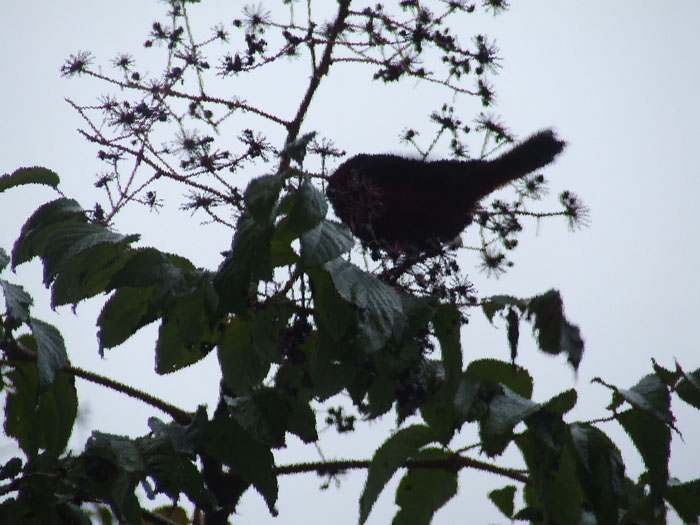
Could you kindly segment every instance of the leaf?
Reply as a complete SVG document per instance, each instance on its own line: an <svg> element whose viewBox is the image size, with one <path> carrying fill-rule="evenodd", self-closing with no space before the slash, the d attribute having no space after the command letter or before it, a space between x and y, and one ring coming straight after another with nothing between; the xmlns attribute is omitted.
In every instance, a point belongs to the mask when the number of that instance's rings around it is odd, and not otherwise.
<svg viewBox="0 0 700 525"><path fill-rule="evenodd" d="M534 317L533 331L537 333L538 344L541 350L547 353L556 355L562 352L566 354L569 362L573 368L577 369L584 351L584 344L578 327L570 323L565 317L563 311L563 305L559 291L551 290L544 294L531 298L529 302L527 314L529 319Z"/></svg>
<svg viewBox="0 0 700 525"><path fill-rule="evenodd" d="M578 476L598 523L616 523L618 519L618 509L620 505L625 477L625 469L623 460L619 450L607 435L592 425L575 423L570 428L573 447L576 455Z"/></svg>
<svg viewBox="0 0 700 525"><path fill-rule="evenodd" d="M375 453L369 466L367 478L360 502L360 525L365 523L373 506L382 490L397 470L405 464L406 460L416 454L418 450L434 440L433 434L430 428L422 425L413 425L398 431L380 446Z"/></svg>
<svg viewBox="0 0 700 525"><path fill-rule="evenodd" d="M134 252L124 245L134 239L126 238L118 243L102 243L87 249L75 256L63 265L52 286L52 293L51 304L52 308L66 304L71 304L75 305L82 300L106 292L110 280L115 273L125 265Z"/></svg>
<svg viewBox="0 0 700 525"><path fill-rule="evenodd" d="M514 392L527 399L532 398L533 386L533 380L529 373L524 368L505 362L493 359L481 359L470 362L467 368L467 372L472 376L482 381L486 381L496 385L501 384L507 387Z"/></svg>
<svg viewBox="0 0 700 525"><path fill-rule="evenodd" d="M0 177L0 193L13 187L28 184L38 184L47 185L56 189L60 181L59 176L54 172L46 168L36 167L25 167L17 169L11 174L5 174Z"/></svg>
<svg viewBox="0 0 700 525"><path fill-rule="evenodd" d="M515 440L523 455L531 476L532 484L530 492L534 490L544 513L544 522L562 525L577 525L581 515L581 488L577 480L576 463L571 445L565 441L557 443L546 442L540 439L531 432L527 432L518 436ZM532 495L525 500L531 504Z"/></svg>
<svg viewBox="0 0 700 525"><path fill-rule="evenodd" d="M149 304L149 300L153 295L156 286L149 287L121 287L108 301L104 306L97 320L97 324L100 328L98 334L101 351L106 348L112 348L124 342L148 321L147 311Z"/></svg>
<svg viewBox="0 0 700 525"><path fill-rule="evenodd" d="M52 383L43 390L39 390L38 370L34 362L13 363L13 369L4 375L13 387L7 394L5 410L5 434L15 439L28 457L34 457L41 448L57 456L62 453L67 445L77 413L78 402L73 377L63 372L56 373Z"/></svg>
<svg viewBox="0 0 700 525"><path fill-rule="evenodd" d="M287 424L287 430L297 436L305 443L317 442L318 436L316 425L316 414L308 402L296 397L287 400L291 410Z"/></svg>
<svg viewBox="0 0 700 525"><path fill-rule="evenodd" d="M263 228L254 221L251 216L244 214L239 219L233 241L232 249L220 266L214 279L214 286L220 298L225 311L234 313L243 311L247 306L248 296L252 286L262 279L268 279L272 277L270 246L272 235L272 230Z"/></svg>
<svg viewBox="0 0 700 525"><path fill-rule="evenodd" d="M283 158L290 158L301 164L304 160L309 143L314 139L316 132L314 131L305 134L293 141L285 145L280 155Z"/></svg>
<svg viewBox="0 0 700 525"><path fill-rule="evenodd" d="M309 177L304 177L303 181L299 188L290 198L291 202L289 212L278 228L278 233L286 240L290 242L294 239L307 232L318 225L321 220L325 218L328 209L328 205L324 196L319 190L315 188Z"/></svg>
<svg viewBox="0 0 700 525"><path fill-rule="evenodd" d="M400 508L391 525L429 525L436 511L446 504L449 500L457 494L458 485L457 472L451 469L411 467L401 480L397 489L395 501ZM435 448L430 448L419 451L413 459L433 461L447 460L451 458L451 454L441 449Z"/></svg>
<svg viewBox="0 0 700 525"><path fill-rule="evenodd" d="M213 309L212 298L213 291L205 280L201 285L188 294L179 296L174 299L172 304L167 307L159 332L156 348L156 372L160 374L171 373L194 363L206 356L213 347L214 339L208 314Z"/></svg>
<svg viewBox="0 0 700 525"><path fill-rule="evenodd" d="M672 480L669 484L664 493L666 501L672 506L684 523L697 523L700 516L700 478L695 480L683 483Z"/></svg>
<svg viewBox="0 0 700 525"><path fill-rule="evenodd" d="M458 427L458 417L455 411L455 397L459 387L462 374L462 353L460 342L461 315L455 305L441 305L436 309L432 321L435 335L440 344L441 354L441 366L440 374L444 376L438 391L425 403L420 408L423 418L439 437L439 441L444 444L449 443Z"/></svg>
<svg viewBox="0 0 700 525"><path fill-rule="evenodd" d="M243 394L248 392L252 387L261 383L267 375L271 364L262 358L253 347L248 322L235 317L227 327L219 341L217 353L221 368L223 381L227 388L236 394Z"/></svg>
<svg viewBox="0 0 700 525"><path fill-rule="evenodd" d="M505 516L509 518L513 518L515 506L514 505L514 499L517 488L513 485L509 485L500 489L495 489L488 493L488 497Z"/></svg>
<svg viewBox="0 0 700 525"><path fill-rule="evenodd" d="M13 457L6 462L0 469L0 480L10 479L15 477L21 473L23 465L21 458L17 457Z"/></svg>
<svg viewBox="0 0 700 525"><path fill-rule="evenodd" d="M498 295L487 298L482 301L482 310L491 324L495 315L499 311L504 310L510 306L517 306L522 310L527 302L515 297L504 295Z"/></svg>
<svg viewBox="0 0 700 525"><path fill-rule="evenodd" d="M251 180L246 189L244 195L244 199L248 212L255 222L261 226L266 227L272 224L273 216L273 210L282 188L282 181L280 177L276 175L267 175Z"/></svg>
<svg viewBox="0 0 700 525"><path fill-rule="evenodd" d="M343 299L336 290L329 274L321 269L314 269L307 272L311 279L314 309L314 318L324 332L328 334L334 342L339 342L347 334L353 318L353 310Z"/></svg>
<svg viewBox="0 0 700 525"><path fill-rule="evenodd" d="M676 394L687 403L700 410L700 369L697 369L690 373L683 373L683 379L678 384L676 388Z"/></svg>
<svg viewBox="0 0 700 525"><path fill-rule="evenodd" d="M12 265L13 269L43 252L44 246L48 238L58 229L69 223L86 222L87 217L78 202L72 199L61 198L43 205L36 210L23 226L19 237L15 242L12 253Z"/></svg>
<svg viewBox="0 0 700 525"><path fill-rule="evenodd" d="M400 337L406 325L406 320L402 306L402 302L398 292L379 280L374 276L361 270L343 259L338 258L325 264L324 267L330 275L335 288L343 299L357 308L358 324L360 343L369 353L374 352L382 348L391 337Z"/></svg>
<svg viewBox="0 0 700 525"><path fill-rule="evenodd" d="M257 491L263 496L271 513L276 514L274 506L277 499L278 491L277 479L274 472L274 458L269 447L251 437L232 417L218 417L208 424L205 432L203 446L207 453L214 458L218 459L227 465L235 472L254 485Z"/></svg>
<svg viewBox="0 0 700 525"><path fill-rule="evenodd" d="M307 231L301 235L301 261L304 267L308 267L319 266L338 257L347 252L353 247L354 241L349 229L345 224L323 219L315 227Z"/></svg>
<svg viewBox="0 0 700 525"><path fill-rule="evenodd" d="M507 316L506 315L508 340L511 352L511 361L514 362L517 356L517 351L519 336L519 317L513 308L509 308Z"/></svg>
<svg viewBox="0 0 700 525"><path fill-rule="evenodd" d="M273 448L282 448L285 444L285 436L290 410L281 394L275 390L267 387L262 387L253 393L233 398L225 398L231 415L251 437Z"/></svg>
<svg viewBox="0 0 700 525"><path fill-rule="evenodd" d="M0 287L3 293L6 305L8 318L7 322L12 321L12 324L18 326L18 325L29 321L30 309L33 303L33 299L21 286L12 284L4 280L0 279Z"/></svg>
<svg viewBox="0 0 700 525"><path fill-rule="evenodd" d="M671 428L645 410L632 409L617 415L617 419L630 437L641 456L648 470L650 488L654 507L662 505L662 495L668 483L669 478L668 465L670 454Z"/></svg>
<svg viewBox="0 0 700 525"><path fill-rule="evenodd" d="M53 232L46 242L40 255L44 263L44 283L47 285L53 281L59 273L73 268L74 258L90 249L106 243L114 245L127 244L137 240L139 235L125 236L112 231L99 224L86 223L67 224ZM97 257L96 264L106 264L105 259L108 260L118 257L120 249L100 253L94 250L87 253L88 257L92 255ZM85 270L93 275L95 269L89 265L90 259L83 258L81 267L88 266ZM111 275L98 275L104 283ZM73 275L73 280L77 280L81 277ZM63 288L69 288L70 284L64 284Z"/></svg>
<svg viewBox="0 0 700 525"><path fill-rule="evenodd" d="M37 319L31 319L30 324L37 346L37 359L38 379L40 390L53 383L56 373L61 371L66 365L68 360L63 338L59 331L53 326Z"/></svg>
<svg viewBox="0 0 700 525"><path fill-rule="evenodd" d="M490 456L501 454L513 438L513 430L515 426L526 418L540 409L540 405L520 396L504 386L502 395L496 396L489 404L488 415L480 423L479 430L483 451Z"/></svg>

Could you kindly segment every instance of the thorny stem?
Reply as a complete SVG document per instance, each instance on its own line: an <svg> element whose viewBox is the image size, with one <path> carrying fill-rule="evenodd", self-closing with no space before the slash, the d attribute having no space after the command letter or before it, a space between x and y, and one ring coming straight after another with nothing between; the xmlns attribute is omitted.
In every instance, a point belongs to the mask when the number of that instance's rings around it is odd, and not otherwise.
<svg viewBox="0 0 700 525"><path fill-rule="evenodd" d="M286 144L293 142L298 136L303 120L306 115L312 99L318 87L323 76L327 74L331 63L333 48L335 47L336 41L345 24L345 20L349 13L349 7L351 0L339 0L339 6L337 16L335 21L329 32L328 41L326 45L320 62L313 72L309 85L296 114L294 118L287 126L287 133ZM288 157L283 159L280 165L279 171L284 172L289 166L290 160Z"/></svg>
<svg viewBox="0 0 700 525"><path fill-rule="evenodd" d="M408 468L426 468L456 470L464 468L471 468L499 475L527 484L531 482L529 477L518 470L503 467L471 458L454 454L450 458L442 459L419 460L410 459L402 466ZM327 474L335 474L347 470L368 469L371 464L371 460L338 460L336 461L326 461L311 463L302 463L277 467L275 471L277 475L283 475L310 472L315 472L320 475Z"/></svg>
<svg viewBox="0 0 700 525"><path fill-rule="evenodd" d="M71 365L65 365L62 370L69 374L106 387L115 390L135 399L139 400L158 409L172 417L178 424L185 425L191 423L193 415L152 395L128 385L119 382L93 372L88 371ZM36 352L12 340L8 345L3 344L0 349L7 352L10 358L6 363L11 365L13 360L30 361L36 362L37 358Z"/></svg>

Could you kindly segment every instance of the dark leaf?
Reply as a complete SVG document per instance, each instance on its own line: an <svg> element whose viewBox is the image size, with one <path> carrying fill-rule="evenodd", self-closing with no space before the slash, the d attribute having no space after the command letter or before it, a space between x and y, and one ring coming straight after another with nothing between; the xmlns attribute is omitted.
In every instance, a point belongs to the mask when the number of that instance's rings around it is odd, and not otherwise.
<svg viewBox="0 0 700 525"><path fill-rule="evenodd" d="M5 409L5 435L15 438L23 451L30 457L34 457L40 448L57 455L63 452L70 437L77 412L78 402L73 377L63 372L56 373L52 383L40 391L37 367L33 362L14 363L12 370L5 375L14 388L8 392Z"/></svg>
<svg viewBox="0 0 700 525"><path fill-rule="evenodd" d="M575 370L577 369L583 354L584 344L578 327L568 322L563 313L563 304L559 292L554 290L550 290L544 294L532 298L528 305L528 318L534 317L533 329L537 334L538 344L541 350L547 353L556 355L563 352L567 355L568 360Z"/></svg>
<svg viewBox="0 0 700 525"><path fill-rule="evenodd" d="M60 181L59 176L54 172L46 168L40 167L26 167L17 169L11 174L7 174L0 176L0 193L10 188L26 184L39 184L46 185L57 188Z"/></svg>
<svg viewBox="0 0 700 525"><path fill-rule="evenodd" d="M664 494L666 501L672 506L684 523L697 523L700 516L700 478L692 481L683 483L673 480L671 480Z"/></svg>
<svg viewBox="0 0 700 525"><path fill-rule="evenodd" d="M617 415L617 419L632 440L643 459L648 471L652 497L654 507L660 507L662 503L662 495L668 483L669 478L668 465L670 454L671 432L670 427L648 412L640 409L632 409Z"/></svg>
<svg viewBox="0 0 700 525"><path fill-rule="evenodd" d="M278 229L279 234L288 241L292 240L307 232L318 225L321 220L325 218L328 209L328 205L324 196L313 184L309 178L305 177L300 187L291 197L291 202L290 209L285 219L280 225Z"/></svg>
<svg viewBox="0 0 700 525"><path fill-rule="evenodd" d="M619 450L611 440L601 431L592 425L584 424L571 424L571 431L572 442L576 457L578 468L578 477L589 501L598 523L616 523L618 519L618 510L622 496L624 481L624 464Z"/></svg>
<svg viewBox="0 0 700 525"><path fill-rule="evenodd" d="M482 444L482 449L490 456L501 454L513 438L513 430L515 426L526 418L540 409L540 405L520 396L506 387L503 387L503 394L496 396L489 404L489 409L487 417L481 421L479 430Z"/></svg>
<svg viewBox="0 0 700 525"><path fill-rule="evenodd" d="M348 228L343 224L326 220L321 220L314 228L302 234L301 239L301 261L304 267L308 267L319 266L338 257L352 248L354 241Z"/></svg>
<svg viewBox="0 0 700 525"><path fill-rule="evenodd" d="M237 421L229 417L218 417L211 422L206 429L204 447L209 455L220 460L252 484L265 500L271 513L276 514L274 507L277 498L278 488L277 481L274 471L274 459L271 451L267 446L251 437L240 425Z"/></svg>
<svg viewBox="0 0 700 525"><path fill-rule="evenodd" d="M368 352L374 352L382 348L392 336L399 338L406 326L406 319L403 311L401 298L395 290L379 280L371 274L362 271L358 268L345 260L338 258L325 264L324 267L330 275L336 290L343 299L356 307L357 311L360 343Z"/></svg>
<svg viewBox="0 0 700 525"><path fill-rule="evenodd" d="M391 525L429 525L436 511L446 504L449 500L457 494L458 485L457 472L450 469L411 467L401 480L397 489L395 501L400 508ZM419 451L413 458L417 460L439 461L450 459L451 454L439 448L429 448Z"/></svg>
<svg viewBox="0 0 700 525"><path fill-rule="evenodd" d="M700 369L697 369L690 373L683 373L683 379L677 384L676 392L679 397L692 406L696 408L700 409Z"/></svg>
<svg viewBox="0 0 700 525"><path fill-rule="evenodd" d="M140 237L136 235L124 236L110 230L99 224L87 223L75 223L64 225L52 233L46 242L40 255L44 263L44 284L49 285L59 273L73 268L74 258L90 249L105 243L114 245L127 244L135 241ZM111 251L107 248L106 252L92 251L86 253L91 254L99 253L96 264L109 266L108 261L118 257L120 253L119 249ZM78 268L93 273L97 273L104 283L111 275L109 271L107 275L99 272L103 269L98 267L96 272L93 267L84 268L89 258L81 261ZM71 285L80 287L81 275L72 275L73 281L78 280L78 285L71 282L62 286L69 289ZM64 290L65 295L70 294ZM111 270L116 271L118 267Z"/></svg>
<svg viewBox="0 0 700 525"><path fill-rule="evenodd" d="M56 230L69 223L84 222L88 220L82 208L76 200L61 198L43 205L35 211L23 226L20 235L14 245L12 253L12 265L13 269L43 252L46 241Z"/></svg>
<svg viewBox="0 0 700 525"><path fill-rule="evenodd" d="M510 296L502 295L485 298L482 302L482 310L490 322L492 322L494 317L497 312L513 306L519 307L522 311L527 303L521 299Z"/></svg>
<svg viewBox="0 0 700 525"><path fill-rule="evenodd" d="M60 372L67 363L67 355L63 338L59 331L51 325L37 319L31 319L30 324L37 346L37 363L39 386L41 390L52 383L57 372Z"/></svg>
<svg viewBox="0 0 700 525"><path fill-rule="evenodd" d="M301 164L304 160L309 143L314 139L316 132L310 132L303 135L290 143L287 143L281 153L281 158L290 158Z"/></svg>
<svg viewBox="0 0 700 525"><path fill-rule="evenodd" d="M33 299L21 286L12 284L4 280L0 279L0 284L5 300L7 310L8 320L13 321L13 325L17 326L22 323L28 322L30 313L29 310L33 303Z"/></svg>
<svg viewBox="0 0 700 525"><path fill-rule="evenodd" d="M372 507L383 489L397 470L410 458L414 456L421 448L434 440L433 433L429 427L418 425L413 425L398 431L380 446L375 453L368 470L367 480L360 501L360 524L364 524L368 517Z"/></svg>
<svg viewBox="0 0 700 525"><path fill-rule="evenodd" d="M218 355L224 383L228 389L239 395L246 393L254 386L260 384L269 371L271 363L262 358L256 351L252 344L249 323L237 317L228 325L218 344Z"/></svg>
<svg viewBox="0 0 700 525"><path fill-rule="evenodd" d="M514 485L509 485L500 489L496 489L488 493L489 499L496 505L500 512L509 518L513 518L514 510L514 497L517 489Z"/></svg>
<svg viewBox="0 0 700 525"><path fill-rule="evenodd" d="M280 177L276 175L267 175L252 180L249 184L245 192L244 197L248 212L255 222L264 227L270 226L272 222L274 208L282 188L282 181Z"/></svg>
<svg viewBox="0 0 700 525"><path fill-rule="evenodd" d="M285 436L290 410L283 397L274 389L263 387L250 394L226 399L230 414L251 437L273 448L279 448L285 446Z"/></svg>
<svg viewBox="0 0 700 525"><path fill-rule="evenodd" d="M527 399L532 398L533 386L533 380L529 373L525 369L506 362L493 359L479 359L468 364L467 371L470 375L477 379L491 383L495 385L501 384L507 387L519 395Z"/></svg>

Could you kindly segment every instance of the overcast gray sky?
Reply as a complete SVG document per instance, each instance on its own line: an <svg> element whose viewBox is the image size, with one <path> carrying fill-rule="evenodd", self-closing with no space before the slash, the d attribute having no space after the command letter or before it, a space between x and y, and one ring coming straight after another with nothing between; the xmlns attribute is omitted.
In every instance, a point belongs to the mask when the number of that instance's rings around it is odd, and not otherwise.
<svg viewBox="0 0 700 525"><path fill-rule="evenodd" d="M503 68L495 80L498 114L520 135L553 125L570 146L546 175L551 182L551 203L563 188L577 192L591 209L591 227L575 233L569 233L562 219L529 224L513 257L516 267L498 280L470 271L479 293L531 296L555 287L561 291L569 319L580 326L588 348L576 378L560 360L537 355L527 333L522 333L522 363L534 374L538 401L575 385L580 395L575 418L602 417L610 395L601 387L589 383L596 376L626 388L650 371L650 357L671 368L676 358L687 371L700 367L697 331L700 255L697 248L700 165L695 155L700 141L698 87L700 83L700 3L694 0L665 2L535 0L514 2L510 12L465 29L463 40L480 31L498 40ZM61 80L58 70L67 55L89 49L105 68L118 51L131 51L138 59L151 22L162 14L163 6L154 0L133 0L116 2L25 0L0 2L0 173L39 163L61 174L63 191L89 207L95 200L93 173L102 170L94 148L74 131L83 124L63 99L68 96L85 104L95 101L105 87L89 80ZM102 300L87 301L74 316L69 309L48 312L45 292L40 285L40 267L36 261L19 269L14 280L30 287L43 307L35 313L63 330L72 362L166 397L188 410L200 403L215 404L219 379L214 356L174 376L156 377L152 374L154 326L99 360L93 322ZM305 124L305 132L317 128L350 152L406 151L398 139L407 112L435 106L426 86L410 81L387 87L358 81L356 70L332 73L318 93L317 105ZM355 523L364 473L348 475L341 486L317 494L321 480L311 475L281 480L278 519L269 517L260 497L251 491L244 497L237 523ZM144 243L188 256L197 264L214 269L231 233L216 228L198 229L198 220L181 216L175 204L154 215L135 209L118 220L123 233L144 232ZM73 436L74 446L81 447L92 428L118 433L144 434L151 409L79 382L81 401L88 409ZM482 474L463 473L458 497L436 515L436 524L505 522L485 497L487 490L505 485L505 481ZM686 444L674 437L671 473L686 481L699 473L700 424L696 412L679 403L674 406ZM8 251L28 214L53 195L44 189L23 189L0 197L0 245ZM508 359L505 333L490 327L477 312L463 334L465 360L484 355ZM366 457L384 438L393 421L373 425L372 432L344 440L323 433L325 457ZM209 1L199 8L210 26L219 19L229 22L239 13L236 2ZM638 475L642 465L624 434L611 424L603 428L622 446L631 477ZM368 523L386 523L393 514L393 480ZM270 79L256 89L261 100L295 94L294 88ZM318 457L315 449L301 449L296 445L279 456L279 464Z"/></svg>

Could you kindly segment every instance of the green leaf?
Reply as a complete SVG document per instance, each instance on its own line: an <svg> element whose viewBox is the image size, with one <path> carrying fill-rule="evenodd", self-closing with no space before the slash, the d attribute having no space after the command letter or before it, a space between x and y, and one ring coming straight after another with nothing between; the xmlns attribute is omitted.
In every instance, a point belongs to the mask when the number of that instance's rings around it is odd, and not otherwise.
<svg viewBox="0 0 700 525"><path fill-rule="evenodd" d="M165 374L173 372L190 365L205 357L213 347L214 339L208 313L213 310L214 304L213 291L205 280L201 285L188 294L177 297L167 309L160 327L158 339L156 346L156 373Z"/></svg>
<svg viewBox="0 0 700 525"><path fill-rule="evenodd" d="M458 484L457 471L449 469L411 467L401 480L397 489L395 501L400 508L391 525L429 525L436 511L446 504L449 500L457 494ZM451 459L451 454L441 449L435 448L430 448L419 451L413 458L417 460L437 461Z"/></svg>
<svg viewBox="0 0 700 525"><path fill-rule="evenodd" d="M696 408L700 409L700 369L697 369L690 373L683 373L683 379L678 384L676 388L676 394L687 403Z"/></svg>
<svg viewBox="0 0 700 525"><path fill-rule="evenodd" d="M489 404L488 415L480 423L479 430L483 449L487 455L492 456L501 454L513 438L513 431L515 426L529 416L541 409L540 405L520 396L504 386L502 395L496 396Z"/></svg>
<svg viewBox="0 0 700 525"><path fill-rule="evenodd" d="M54 172L46 168L40 167L24 167L16 170L11 174L5 174L0 177L0 193L13 187L28 184L39 184L51 186L56 189L60 181L59 176Z"/></svg>
<svg viewBox="0 0 700 525"><path fill-rule="evenodd" d="M263 387L250 394L226 399L231 415L243 428L250 435L255 439L273 448L282 448L285 444L285 436L290 410L282 395L274 389Z"/></svg>
<svg viewBox="0 0 700 525"><path fill-rule="evenodd" d="M305 134L293 141L286 144L280 155L283 158L290 158L301 164L304 160L309 143L314 139L316 132L314 131Z"/></svg>
<svg viewBox="0 0 700 525"><path fill-rule="evenodd" d="M530 472L532 483L528 488L536 493L536 497L542 506L544 517L544 522L560 525L577 525L581 516L581 487L577 479L576 462L571 445L566 441L557 443L541 440L531 432L527 432L518 436L515 440L522 453ZM525 500L531 502L532 496Z"/></svg>
<svg viewBox="0 0 700 525"><path fill-rule="evenodd" d="M562 352L566 354L570 364L577 370L584 351L584 344L578 327L570 323L565 317L563 311L563 304L559 291L551 290L544 294L531 298L528 305L528 318L534 317L533 329L537 334L538 344L541 350L547 353L556 355Z"/></svg>
<svg viewBox="0 0 700 525"><path fill-rule="evenodd" d="M590 424L571 424L571 433L573 448L575 452L578 468L578 478L584 490L598 523L616 523L618 519L618 510L622 496L622 488L624 484L624 464L620 451L610 439L601 431Z"/></svg>
<svg viewBox="0 0 700 525"><path fill-rule="evenodd" d="M69 223L84 222L88 220L82 208L76 200L61 198L43 205L36 210L23 226L20 235L14 245L12 253L12 265L13 269L43 252L46 241L55 231Z"/></svg>
<svg viewBox="0 0 700 525"><path fill-rule="evenodd" d="M90 249L106 243L114 245L131 243L139 239L138 235L125 236L112 231L99 224L86 223L67 224L53 232L46 242L41 254L44 264L44 283L47 285L53 281L59 272L73 269L75 258ZM97 257L96 265L108 265L108 261L118 257L123 248L110 251L107 247L106 251L91 250L86 254L88 258L79 259L77 264L81 267L89 266L90 261L89 256L93 255ZM90 266L91 271L86 279L95 279L95 272L104 283L111 276L111 272L105 276L103 269L98 266L97 271ZM64 294L69 295L71 286L80 288L79 275L71 275L72 282L62 284ZM113 272L119 268L113 268Z"/></svg>
<svg viewBox="0 0 700 525"><path fill-rule="evenodd" d="M523 310L527 303L521 299L515 297L504 295L500 295L487 298L482 301L482 310L491 324L495 315L498 311L505 310L511 306L515 306Z"/></svg>
<svg viewBox="0 0 700 525"><path fill-rule="evenodd" d="M40 448L56 455L62 454L67 444L77 413L78 402L73 377L63 372L56 373L52 383L43 390L39 390L39 375L35 363L31 362L13 363L13 369L5 375L14 388L8 391L5 409L5 423L4 427L6 435L16 439L23 451L30 457L35 457ZM25 343L28 335L24 339Z"/></svg>
<svg viewBox="0 0 700 525"><path fill-rule="evenodd" d="M371 353L381 349L392 336L399 339L406 326L406 319L403 311L401 298L396 290L382 282L373 275L363 271L340 257L325 264L324 267L330 275L335 288L343 299L357 308L359 336L361 346Z"/></svg>
<svg viewBox="0 0 700 525"><path fill-rule="evenodd" d="M501 384L507 387L519 395L527 399L532 398L533 386L533 380L528 371L521 367L506 362L493 359L479 359L468 364L467 371L473 377L496 385Z"/></svg>
<svg viewBox="0 0 700 525"><path fill-rule="evenodd" d="M304 267L308 267L319 266L338 257L347 252L353 247L354 241L351 233L348 227L341 223L330 221L323 219L315 227L302 234L300 242L301 246L301 261Z"/></svg>
<svg viewBox="0 0 700 525"><path fill-rule="evenodd" d="M684 523L697 523L700 516L700 479L682 483L672 479L665 491L664 495L667 502L672 506Z"/></svg>
<svg viewBox="0 0 700 525"><path fill-rule="evenodd" d="M244 200L247 207L247 211L257 224L266 227L272 223L273 217L273 211L283 185L280 177L276 175L267 175L251 180L244 194Z"/></svg>
<svg viewBox="0 0 700 525"><path fill-rule="evenodd" d="M21 286L12 284L4 280L0 279L0 287L3 293L6 305L8 318L7 322L12 321L12 325L18 325L29 321L30 309L33 303L33 299Z"/></svg>
<svg viewBox="0 0 700 525"><path fill-rule="evenodd" d="M509 308L506 318L507 324L507 328L508 340L511 352L511 361L514 362L517 356L517 351L519 336L519 317L513 308Z"/></svg>
<svg viewBox="0 0 700 525"><path fill-rule="evenodd" d="M403 466L407 460L416 454L420 448L435 440L431 428L420 425L413 425L398 431L380 446L374 455L368 470L367 480L360 501L360 524L365 523L374 504L383 489L397 470Z"/></svg>
<svg viewBox="0 0 700 525"><path fill-rule="evenodd" d="M37 346L37 365L39 386L41 390L51 384L54 380L56 373L61 371L67 363L67 355L63 338L59 331L53 326L37 319L31 319L30 324Z"/></svg>
<svg viewBox="0 0 700 525"><path fill-rule="evenodd" d="M214 284L225 311L234 313L243 311L247 306L248 297L252 287L261 279L267 280L272 277L270 246L273 230L260 227L249 215L244 214L239 219L233 241L232 249L220 266L214 279Z"/></svg>
<svg viewBox="0 0 700 525"><path fill-rule="evenodd" d="M156 285L149 287L120 287L104 306L98 318L97 323L100 328L98 335L101 350L114 347L124 342L149 320L146 314L149 306L149 300L153 295Z"/></svg>
<svg viewBox="0 0 700 525"><path fill-rule="evenodd" d="M326 332L334 342L339 342L347 334L352 321L354 312L339 294L333 285L332 279L328 273L319 269L312 269L307 272L311 279L312 285L311 289L314 301L314 317L320 328Z"/></svg>
<svg viewBox="0 0 700 525"><path fill-rule="evenodd" d="M279 233L288 241L292 240L307 232L318 225L321 220L326 216L328 205L324 196L319 190L315 188L309 177L305 177L299 189L291 196L291 203L289 212L278 228Z"/></svg>
<svg viewBox="0 0 700 525"><path fill-rule="evenodd" d="M623 427L632 440L643 459L648 470L649 482L654 507L661 505L662 495L668 483L669 478L668 465L670 454L671 430L669 426L665 424L647 411L638 409L632 409L617 415L617 420Z"/></svg>
<svg viewBox="0 0 700 525"><path fill-rule="evenodd" d="M52 297L51 302L52 308L66 304L71 304L75 305L82 300L105 292L112 277L119 269L123 267L134 253L124 245L134 238L126 238L118 243L102 243L87 249L72 258L62 266L52 286Z"/></svg>
<svg viewBox="0 0 700 525"><path fill-rule="evenodd" d="M309 403L297 397L286 400L291 410L287 424L287 430L300 438L305 443L317 442L318 436L316 426L316 415Z"/></svg>
<svg viewBox="0 0 700 525"><path fill-rule="evenodd" d="M509 518L513 518L514 510L515 508L514 499L517 488L511 484L500 489L495 489L488 493L488 497L505 516Z"/></svg>
<svg viewBox="0 0 700 525"><path fill-rule="evenodd" d="M217 353L225 386L235 394L243 394L249 391L252 387L261 383L267 375L270 368L271 363L263 359L255 350L252 343L248 322L235 317L226 328L218 344Z"/></svg>
<svg viewBox="0 0 700 525"><path fill-rule="evenodd" d="M253 485L265 500L271 513L276 514L274 506L278 493L278 485L274 470L274 458L269 447L251 437L240 425L237 421L229 417L217 417L207 426L204 438L204 448L209 455L221 461Z"/></svg>

